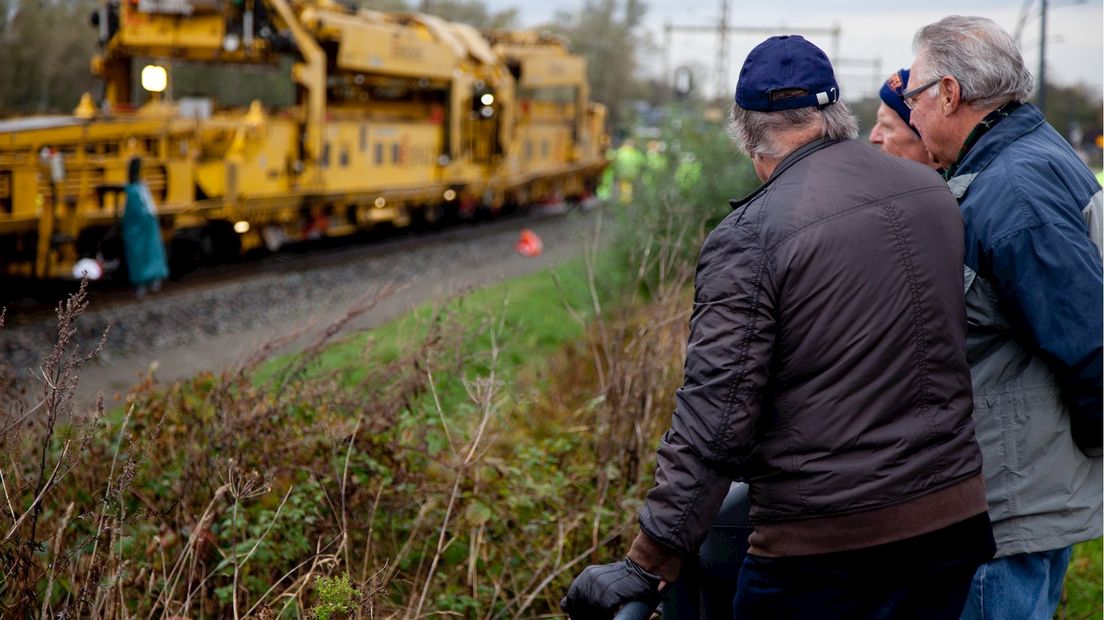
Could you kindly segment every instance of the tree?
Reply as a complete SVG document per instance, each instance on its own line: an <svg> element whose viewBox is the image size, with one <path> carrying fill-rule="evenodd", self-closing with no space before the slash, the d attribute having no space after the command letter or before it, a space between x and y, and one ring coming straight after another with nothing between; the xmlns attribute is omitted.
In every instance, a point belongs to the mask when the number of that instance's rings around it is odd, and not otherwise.
<svg viewBox="0 0 1104 620"><path fill-rule="evenodd" d="M643 93L643 87L637 76L641 53L653 47L641 27L646 8L642 0L587 0L581 10L574 12L559 11L550 29L564 35L568 40L572 50L584 56L588 62L588 74L592 98L607 105L610 111L610 121L615 131L626 129L630 114L629 102Z"/></svg>
<svg viewBox="0 0 1104 620"><path fill-rule="evenodd" d="M1046 116L1050 124L1071 143L1074 147L1088 156L1092 165L1101 166L1101 154L1095 138L1101 135L1104 123L1101 115L1102 101L1100 91L1085 84L1062 86L1047 83Z"/></svg>
<svg viewBox="0 0 1104 620"><path fill-rule="evenodd" d="M7 113L27 112L72 111L82 94L94 89L96 81L89 68L89 61L95 50L97 33L88 20L96 5L95 0L22 0L12 5L9 0L0 0L0 58L5 59L0 65L0 111Z"/></svg>
<svg viewBox="0 0 1104 620"><path fill-rule="evenodd" d="M860 139L866 140L877 119L877 111L881 104L881 100L879 94L856 100L849 100L845 98L845 102L849 108L855 115L859 121Z"/></svg>

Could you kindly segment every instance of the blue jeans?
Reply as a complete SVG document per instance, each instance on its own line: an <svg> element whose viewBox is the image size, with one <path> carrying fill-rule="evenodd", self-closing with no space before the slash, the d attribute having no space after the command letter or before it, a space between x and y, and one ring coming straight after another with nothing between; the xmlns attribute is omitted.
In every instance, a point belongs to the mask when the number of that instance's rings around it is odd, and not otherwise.
<svg viewBox="0 0 1104 620"><path fill-rule="evenodd" d="M1064 578L1069 564L1072 546L1050 551L1021 554L998 558L981 565L974 576L971 589L961 620L1050 620L1059 604Z"/></svg>

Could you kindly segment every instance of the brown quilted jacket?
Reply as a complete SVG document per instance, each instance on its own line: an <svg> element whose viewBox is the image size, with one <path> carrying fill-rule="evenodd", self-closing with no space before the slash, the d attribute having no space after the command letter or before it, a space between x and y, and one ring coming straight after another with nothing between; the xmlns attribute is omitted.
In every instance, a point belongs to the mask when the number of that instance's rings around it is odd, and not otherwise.
<svg viewBox="0 0 1104 620"><path fill-rule="evenodd" d="M985 511L980 452L974 438L970 373L964 349L966 328L963 286L963 222L956 202L939 175L922 165L888 156L861 142L817 140L788 155L762 187L743 201L733 201L734 210L709 236L701 249L683 386L677 391L674 418L658 449L656 482L639 514L643 535L629 556L662 575L670 557L696 552L732 480L749 482L754 529L751 552L773 556L833 552L891 542L933 531Z"/></svg>

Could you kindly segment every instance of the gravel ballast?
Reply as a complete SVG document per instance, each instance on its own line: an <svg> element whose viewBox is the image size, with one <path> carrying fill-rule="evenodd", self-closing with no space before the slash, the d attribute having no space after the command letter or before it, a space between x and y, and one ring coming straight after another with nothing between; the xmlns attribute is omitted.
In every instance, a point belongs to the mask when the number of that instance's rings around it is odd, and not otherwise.
<svg viewBox="0 0 1104 620"><path fill-rule="evenodd" d="M90 351L99 343L104 328L111 327L101 356L81 372L82 393L130 384L152 359L158 359L160 379L175 379L204 367L204 351L210 351L210 370L241 354L244 344L226 336L256 333L274 338L299 328L313 318L339 315L366 292L390 283L403 291L384 314L396 314L449 289L484 285L493 281L539 269L580 253L597 210L587 212L545 213L442 232L412 243L389 242L389 247L344 248L321 265L300 268L294 260L285 260L286 270L261 269L258 275L220 282L207 287L184 287L176 291L171 281L162 292L131 303L116 303L97 309L95 298L78 323L77 341L82 352ZM10 320L0 332L0 365L7 365L13 380L25 383L49 352L56 336L56 318L46 317L24 322ZM540 258L521 257L513 248L523 227L535 231L543 241L544 252ZM190 364L178 365L165 355L191 359Z"/></svg>

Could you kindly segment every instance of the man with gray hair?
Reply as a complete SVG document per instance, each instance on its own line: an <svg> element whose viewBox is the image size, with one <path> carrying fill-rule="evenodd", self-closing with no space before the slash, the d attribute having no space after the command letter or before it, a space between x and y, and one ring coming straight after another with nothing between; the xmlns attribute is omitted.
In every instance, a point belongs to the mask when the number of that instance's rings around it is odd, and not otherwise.
<svg viewBox="0 0 1104 620"><path fill-rule="evenodd" d="M1101 536L1102 506L1102 344L1101 187L1069 145L1026 100L1033 81L1012 38L988 18L952 16L919 29L914 38L915 58L903 97L927 149L941 165L964 218L967 343L975 398L974 419L983 453L989 510L997 546L996 558L978 569L963 619L1050 619L1057 607L1072 545Z"/></svg>
<svg viewBox="0 0 1104 620"><path fill-rule="evenodd" d="M748 482L753 531L739 576L734 605L737 618L830 619L901 618L958 619L976 567L993 554L978 447L974 439L962 283L962 220L947 186L931 168L882 153L855 139L858 123L842 102L832 66L823 52L800 36L779 36L763 41L746 58L737 85L731 130L764 184L747 198L732 202L734 211L713 230L701 249L683 385L677 392L673 419L658 448L656 481L639 513L640 531L623 562L584 569L560 605L574 618L608 618L624 602L657 598L665 585L678 579L683 563L693 560L733 480Z"/></svg>

